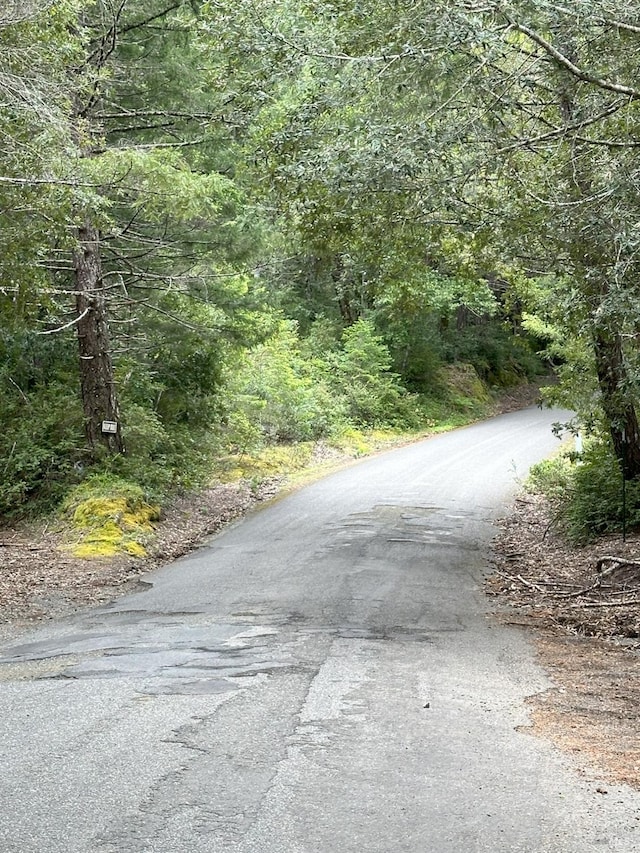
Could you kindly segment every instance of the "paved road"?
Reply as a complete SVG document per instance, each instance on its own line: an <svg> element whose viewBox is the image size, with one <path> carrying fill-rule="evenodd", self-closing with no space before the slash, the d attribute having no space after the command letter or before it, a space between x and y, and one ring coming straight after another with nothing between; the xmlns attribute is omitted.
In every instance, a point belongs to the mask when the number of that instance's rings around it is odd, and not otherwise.
<svg viewBox="0 0 640 853"><path fill-rule="evenodd" d="M526 696L549 687L524 636L489 619L480 587L494 518L530 463L554 447L549 425L559 414L529 409L370 459L271 504L211 541L208 547L148 577L153 586L114 604L13 640L0 649L0 850L4 853L473 853L629 853L640 848L640 798L628 789L607 785L608 795L598 794L599 781L580 774L548 744L527 734Z"/></svg>

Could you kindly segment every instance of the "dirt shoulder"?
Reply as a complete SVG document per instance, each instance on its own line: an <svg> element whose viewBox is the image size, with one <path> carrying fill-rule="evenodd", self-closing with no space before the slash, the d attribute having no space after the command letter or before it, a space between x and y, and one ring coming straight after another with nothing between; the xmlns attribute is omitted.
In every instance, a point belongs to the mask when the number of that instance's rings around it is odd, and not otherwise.
<svg viewBox="0 0 640 853"><path fill-rule="evenodd" d="M47 524L0 530L0 624L5 634L46 620L58 618L86 608L109 602L139 586L141 575L162 564L170 562L202 545L206 538L246 513L259 502L273 496L279 487L279 481L275 480L263 484L259 490L251 489L247 483L219 484L176 500L165 508L146 559L138 559L122 555L114 558L85 560L72 556L65 548L65 532L52 521Z"/></svg>
<svg viewBox="0 0 640 853"><path fill-rule="evenodd" d="M619 537L611 537L584 548L570 548L553 526L549 508L541 497L528 495L519 498L511 515L503 520L502 531L495 544L495 570L486 583L488 592L496 598L501 621L532 629L540 661L555 685L552 689L529 700L533 733L547 737L574 756L585 773L640 788L640 606L640 537L634 533L624 544Z"/></svg>

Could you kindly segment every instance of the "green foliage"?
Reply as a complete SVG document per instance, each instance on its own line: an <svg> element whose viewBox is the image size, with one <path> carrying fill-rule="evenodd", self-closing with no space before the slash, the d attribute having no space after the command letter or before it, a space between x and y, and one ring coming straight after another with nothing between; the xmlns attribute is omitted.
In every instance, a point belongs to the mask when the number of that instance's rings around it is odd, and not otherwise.
<svg viewBox="0 0 640 853"><path fill-rule="evenodd" d="M0 304L1 324L3 328L26 315L34 316L34 294L47 289L51 282L43 267L48 254L54 248L69 242L66 225L72 199L71 189L57 182L68 156L70 139L68 112L70 103L67 74L70 65L79 60L81 53L79 40L72 30L79 4L64 1L43 5L31 14L22 14L21 4L11 4L7 10L0 11L0 148Z"/></svg>
<svg viewBox="0 0 640 853"><path fill-rule="evenodd" d="M453 362L464 362L471 363L483 381L492 386L499 387L507 387L531 381L547 372L540 356L534 351L531 338L523 334L517 334L506 323L488 319L485 323L454 329L446 329L443 334L443 352L446 359Z"/></svg>
<svg viewBox="0 0 640 853"><path fill-rule="evenodd" d="M551 503L555 510L566 505L573 494L574 484L575 460L569 454L563 453L553 458L541 461L533 466L530 471L527 483L529 489L533 492L542 493Z"/></svg>
<svg viewBox="0 0 640 853"><path fill-rule="evenodd" d="M479 416L484 413L490 400L490 396L486 385L479 376L474 366L470 364L458 363L444 366L439 372L438 377L440 388L441 409L446 407L448 414L460 413Z"/></svg>
<svg viewBox="0 0 640 853"><path fill-rule="evenodd" d="M311 440L327 435L344 414L344 405L332 397L323 366L319 361L305 359L302 354L295 324L282 321L276 334L267 341L247 353L244 364L231 380L227 405L230 412L227 423L227 440L239 450L245 450L264 442L270 443Z"/></svg>
<svg viewBox="0 0 640 853"><path fill-rule="evenodd" d="M216 398L209 408L211 419L199 420L204 413L202 404L198 419L170 421L163 420L159 413L148 407L126 400L122 420L126 453L117 455L105 454L94 462L91 470L122 478L140 485L154 501L162 502L168 495L203 485L210 479L212 462L220 450L220 442L216 428L220 402Z"/></svg>
<svg viewBox="0 0 640 853"><path fill-rule="evenodd" d="M559 525L573 543L585 543L608 534L622 530L623 518L622 477L619 465L608 443L592 441L580 456L566 454L534 466L530 476L530 488L546 495L554 509ZM636 479L626 483L626 503L627 525L630 528L640 526L640 480Z"/></svg>
<svg viewBox="0 0 640 853"><path fill-rule="evenodd" d="M77 395L70 379L73 375L73 353L64 340L30 335L16 328L0 331L0 492L0 515L22 515L49 509L59 500L69 484L79 478L84 455L82 417Z"/></svg>
<svg viewBox="0 0 640 853"><path fill-rule="evenodd" d="M372 427L392 426L405 427L417 425L416 400L411 398L401 384L398 376L390 371L392 360L389 350L381 336L377 334L372 320L361 319L343 331L341 350L328 356L328 363L333 368L331 372L333 387L346 402L348 419L356 425Z"/></svg>
<svg viewBox="0 0 640 853"><path fill-rule="evenodd" d="M8 402L10 392L6 395L2 420L3 430L0 436L0 516L11 516L32 514L52 508L68 488L68 484L78 478L83 452L83 438L81 414L77 399L67 386L57 382L31 393L27 402L14 399Z"/></svg>
<svg viewBox="0 0 640 853"><path fill-rule="evenodd" d="M382 282L375 299L375 316L378 329L383 331L394 359L394 364L407 386L428 394L437 382L437 373L443 361L474 360L472 352L455 352L451 344L459 344L459 335L449 329L457 324L457 316L463 312L478 323L481 317L486 321L497 311L497 304L485 281L461 275L451 275L426 266L423 259L405 248L402 258L388 259L381 276ZM481 326L470 327L464 330L472 340L482 335ZM452 265L456 260L450 256L448 260Z"/></svg>
<svg viewBox="0 0 640 853"><path fill-rule="evenodd" d="M247 353L243 367L231 378L228 392L225 440L239 452L248 451L267 443L315 440L338 434L349 426L406 428L421 423L421 414L417 399L406 392L396 375L390 372L391 358L389 351L370 320L360 320L342 332L341 340L332 336L331 327L322 322L317 323L307 339L300 339L295 324L283 321L274 337Z"/></svg>

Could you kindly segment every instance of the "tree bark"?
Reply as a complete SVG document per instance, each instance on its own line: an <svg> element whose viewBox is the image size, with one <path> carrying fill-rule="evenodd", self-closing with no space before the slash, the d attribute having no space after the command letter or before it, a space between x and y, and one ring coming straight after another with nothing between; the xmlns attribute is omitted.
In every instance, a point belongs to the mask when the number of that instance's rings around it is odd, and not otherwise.
<svg viewBox="0 0 640 853"><path fill-rule="evenodd" d="M620 334L598 327L594 334L594 350L599 387L601 392L603 408L608 421L615 454L620 462L624 478L630 480L640 475L640 428L636 410L625 389L628 385L628 380Z"/></svg>
<svg viewBox="0 0 640 853"><path fill-rule="evenodd" d="M88 221L78 229L79 244L74 253L74 264L76 291L77 333L79 348L81 399L83 405L86 437L92 455L102 448L112 453L123 453L124 450L111 356L102 277L99 230ZM116 433L103 432L103 421L116 422Z"/></svg>

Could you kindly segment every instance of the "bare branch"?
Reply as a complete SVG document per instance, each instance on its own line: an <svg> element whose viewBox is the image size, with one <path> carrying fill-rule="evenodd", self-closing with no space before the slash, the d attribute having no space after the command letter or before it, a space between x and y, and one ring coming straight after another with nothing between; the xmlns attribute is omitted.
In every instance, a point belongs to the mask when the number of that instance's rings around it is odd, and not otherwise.
<svg viewBox="0 0 640 853"><path fill-rule="evenodd" d="M30 405L30 401L24 392L11 376L8 377L10 383L16 388L23 399L27 405Z"/></svg>
<svg viewBox="0 0 640 853"><path fill-rule="evenodd" d="M621 30L635 34L640 34L640 26L635 25L627 23L612 19L605 19L605 22Z"/></svg>
<svg viewBox="0 0 640 853"><path fill-rule="evenodd" d="M91 306L88 306L82 313L75 318L69 322L61 326L54 329L38 332L35 333L38 335L48 335L57 333L62 331L82 321L87 314L91 311Z"/></svg>
<svg viewBox="0 0 640 853"><path fill-rule="evenodd" d="M627 149L640 147L640 141L620 141L605 139L596 139L579 135L574 138L578 141L592 145L611 148L625 148Z"/></svg>
<svg viewBox="0 0 640 853"><path fill-rule="evenodd" d="M96 188L100 185L63 180L56 178L23 178L4 176L0 175L0 183L18 186L34 186L38 185L51 186L85 187L86 188Z"/></svg>
<svg viewBox="0 0 640 853"><path fill-rule="evenodd" d="M550 131L535 137L523 138L512 144L499 149L499 153L504 153L525 146L533 146L545 142L550 141L570 133L576 130L581 130L602 120L609 117L617 112L628 103L627 99L622 100L618 99L608 107L595 115L581 121L560 127L555 127Z"/></svg>
<svg viewBox="0 0 640 853"><path fill-rule="evenodd" d="M178 112L162 110L124 110L117 112L98 112L94 114L94 118L102 120L111 120L115 119L120 120L130 118L149 118L153 117L172 118L205 119L214 119L219 117L212 113L202 113ZM223 105L230 103L232 99L228 98Z"/></svg>
<svg viewBox="0 0 640 853"><path fill-rule="evenodd" d="M154 150L164 148L179 148L196 146L206 141L206 137L201 137L191 140L176 142L152 143L126 145L119 147L118 151ZM108 147L97 149L92 149L91 154L96 155L103 154L110 150Z"/></svg>
<svg viewBox="0 0 640 853"><path fill-rule="evenodd" d="M170 12L175 11L185 5L184 0L179 0L161 11L151 16L132 23L131 24L120 29L119 35L122 35L126 33L145 26L168 15Z"/></svg>

